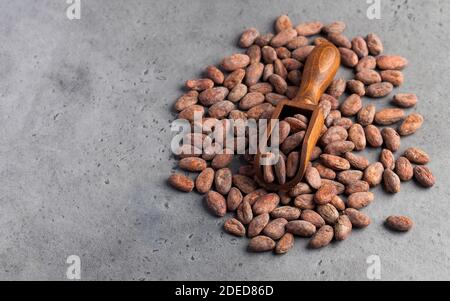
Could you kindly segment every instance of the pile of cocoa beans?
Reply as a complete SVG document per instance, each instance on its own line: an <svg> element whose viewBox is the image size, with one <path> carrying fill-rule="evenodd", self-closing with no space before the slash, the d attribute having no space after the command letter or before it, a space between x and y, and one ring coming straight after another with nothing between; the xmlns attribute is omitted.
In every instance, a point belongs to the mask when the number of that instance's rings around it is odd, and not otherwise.
<svg viewBox="0 0 450 301"><path fill-rule="evenodd" d="M232 214L224 223L225 231L235 236L251 238L247 249L254 252L273 251L279 255L287 252L294 246L294 236L311 237L309 245L312 249L323 247L334 241L347 240L353 228L363 228L371 225L371 219L362 210L376 199L370 189L381 184L388 193L399 193L402 182L414 179L423 187L432 187L436 181L430 169L425 166L431 159L422 149L411 147L399 154L402 136L412 135L421 128L424 120L419 113L408 113L418 102L417 95L410 93L397 93L389 98L388 108L377 110L371 99L386 97L404 82L402 70L409 64L405 58L395 55L385 55L381 39L374 33L349 39L344 33L347 24L340 21L325 25L320 22L302 23L295 27L289 17L284 15L275 20L275 33L262 34L255 28L244 30L238 44L246 51L225 57L218 67L207 66L204 78L188 80L185 85L188 92L179 98L175 105L179 118L193 122L194 114L201 114L205 123L221 122L225 119L269 119L278 101L295 98L301 80L304 63L315 46L327 40L339 48L343 67L355 69L352 79L335 78L319 103L326 118L321 137L312 157L303 181L287 192L265 190L255 178L254 155L237 155L231 150L216 154L203 150L201 154L192 152L191 141L205 139L206 133L190 135L179 156L179 168L184 171L172 174L168 181L170 185L183 192L196 191L202 195L212 214L221 217ZM295 168L307 123L303 116L293 116L280 121L280 134L284 140L281 149L287 176L291 177L296 172ZM402 215L386 217L385 226L397 231L409 231L414 224L410 218ZM380 149L379 162L370 162L361 152L367 147ZM267 173L267 181L286 182L285 175L278 175ZM231 169L232 161L239 166ZM235 136L236 140L249 138Z"/></svg>

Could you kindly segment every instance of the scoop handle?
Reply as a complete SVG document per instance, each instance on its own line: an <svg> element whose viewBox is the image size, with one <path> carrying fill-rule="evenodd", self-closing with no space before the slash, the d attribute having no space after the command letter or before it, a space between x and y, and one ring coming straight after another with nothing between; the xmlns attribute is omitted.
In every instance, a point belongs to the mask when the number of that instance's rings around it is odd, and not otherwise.
<svg viewBox="0 0 450 301"><path fill-rule="evenodd" d="M300 89L297 95L293 100L295 102L307 103L308 104L317 105L322 95L331 83L340 65L340 52L332 43L324 42L314 48L310 55L309 55L304 68Z"/></svg>

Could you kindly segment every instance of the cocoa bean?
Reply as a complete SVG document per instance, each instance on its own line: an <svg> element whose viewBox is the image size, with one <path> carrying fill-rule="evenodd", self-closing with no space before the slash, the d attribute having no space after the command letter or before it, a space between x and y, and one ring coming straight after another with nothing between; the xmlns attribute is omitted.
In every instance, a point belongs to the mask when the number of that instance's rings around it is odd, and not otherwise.
<svg viewBox="0 0 450 301"><path fill-rule="evenodd" d="M282 218L277 218L266 225L266 226L263 230L263 234L273 239L273 240L277 240L281 238L285 233L285 226L288 222L286 219Z"/></svg>
<svg viewBox="0 0 450 301"><path fill-rule="evenodd" d="M416 95L415 94L407 93L399 93L394 96L393 101L394 104L403 108L408 108L413 107L417 104L418 100Z"/></svg>
<svg viewBox="0 0 450 301"><path fill-rule="evenodd" d="M273 47L279 47L283 46L287 44L297 36L297 32L296 30L292 28L288 28L288 29L283 30L276 34L272 39L270 43Z"/></svg>
<svg viewBox="0 0 450 301"><path fill-rule="evenodd" d="M349 152L344 155L346 159L347 159L352 167L357 169L360 170L365 170L369 165L369 161L367 158L360 156L358 156L350 152Z"/></svg>
<svg viewBox="0 0 450 301"><path fill-rule="evenodd" d="M253 192L257 189L257 186L253 179L250 178L246 176L240 175L233 175L232 180L233 185L235 186L241 191L246 194L249 194Z"/></svg>
<svg viewBox="0 0 450 301"><path fill-rule="evenodd" d="M414 176L417 182L424 187L427 188L434 186L435 182L436 181L434 176L432 173L431 169L425 166L417 166L415 167L414 168Z"/></svg>
<svg viewBox="0 0 450 301"><path fill-rule="evenodd" d="M173 174L169 177L168 181L170 185L180 191L185 192L190 192L192 191L194 187L194 183L189 177L179 174Z"/></svg>
<svg viewBox="0 0 450 301"><path fill-rule="evenodd" d="M347 203L348 207L356 209L361 209L367 206L374 200L374 196L372 192L359 192L349 195Z"/></svg>
<svg viewBox="0 0 450 301"><path fill-rule="evenodd" d="M259 197L253 206L253 211L255 215L259 215L265 213L270 213L278 206L280 199L278 195L273 193L270 193Z"/></svg>
<svg viewBox="0 0 450 301"><path fill-rule="evenodd" d="M430 159L427 153L424 151L418 148L409 148L404 152L404 156L412 163L422 165L428 164L430 161Z"/></svg>
<svg viewBox="0 0 450 301"><path fill-rule="evenodd" d="M380 38L374 33L369 33L366 38L367 46L371 55L376 56L380 55L383 52L384 48Z"/></svg>
<svg viewBox="0 0 450 301"><path fill-rule="evenodd" d="M270 251L274 249L276 244L272 239L266 236L258 236L251 239L248 246L248 250L251 252L265 252Z"/></svg>
<svg viewBox="0 0 450 301"><path fill-rule="evenodd" d="M286 253L293 247L294 243L294 236L290 233L285 233L281 239L277 242L275 249L275 253L278 254L284 254Z"/></svg>
<svg viewBox="0 0 450 301"><path fill-rule="evenodd" d="M347 98L340 106L340 110L343 116L353 116L357 114L362 108L362 102L360 96L356 94L353 94Z"/></svg>
<svg viewBox="0 0 450 301"><path fill-rule="evenodd" d="M383 139L380 131L377 126L372 125L368 125L365 129L365 136L369 145L376 148L381 146L383 143Z"/></svg>
<svg viewBox="0 0 450 301"><path fill-rule="evenodd" d="M377 62L377 67L382 70L400 70L407 66L408 62L406 59L400 56L386 55L381 55L376 58Z"/></svg>
<svg viewBox="0 0 450 301"><path fill-rule="evenodd" d="M379 160L383 165L385 169L393 170L395 167L395 158L393 154L390 150L386 149L383 149L380 155L380 160Z"/></svg>
<svg viewBox="0 0 450 301"><path fill-rule="evenodd" d="M282 206L284 207L279 207L272 211L271 214L272 218L276 219L281 218L285 219L288 221L296 220L300 217L301 213L301 211L297 208L289 206Z"/></svg>
<svg viewBox="0 0 450 301"><path fill-rule="evenodd" d="M392 193L398 193L400 190L401 182L400 184L400 179L397 174L396 174L390 169L386 169L383 174L383 176L384 186L387 192Z"/></svg>
<svg viewBox="0 0 450 301"><path fill-rule="evenodd" d="M195 184L196 189L199 193L204 194L208 192L211 188L214 181L214 170L211 168L207 168L201 172L196 179Z"/></svg>
<svg viewBox="0 0 450 301"><path fill-rule="evenodd" d="M349 218L345 215L341 215L337 220L335 225L334 227L334 231L335 235L334 236L337 241L342 241L347 239L351 233L352 229L352 224Z"/></svg>
<svg viewBox="0 0 450 301"><path fill-rule="evenodd" d="M324 165L334 170L339 171L350 169L350 165L348 161L345 159L338 156L331 155L327 154L322 154L320 157Z"/></svg>
<svg viewBox="0 0 450 301"><path fill-rule="evenodd" d="M219 193L214 191L210 191L206 194L205 198L208 209L217 216L221 217L225 216L227 209L226 201L224 197Z"/></svg>
<svg viewBox="0 0 450 301"><path fill-rule="evenodd" d="M242 224L246 225L250 223L252 221L253 217L253 213L251 205L246 201L243 201L239 206L237 210L237 218Z"/></svg>
<svg viewBox="0 0 450 301"><path fill-rule="evenodd" d="M382 82L378 83L374 83L367 87L366 91L366 95L373 98L379 98L384 97L391 93L393 90L393 85L389 82Z"/></svg>
<svg viewBox="0 0 450 301"><path fill-rule="evenodd" d="M242 69L248 66L250 62L250 57L244 54L234 54L232 55L224 58L221 63L221 67L226 71L230 71L228 72L234 71L238 69Z"/></svg>
<svg viewBox="0 0 450 301"><path fill-rule="evenodd" d="M413 226L413 222L409 217L403 216L389 216L386 220L385 222L386 226L390 228L392 230L402 232L406 232L410 230Z"/></svg>
<svg viewBox="0 0 450 301"><path fill-rule="evenodd" d="M224 224L224 230L229 233L236 236L241 237L245 236L245 232L246 232L245 228L241 222L234 218L230 218L232 219L228 219Z"/></svg>
<svg viewBox="0 0 450 301"><path fill-rule="evenodd" d="M310 209L314 209L316 205L314 201L314 194L304 194L297 196L294 201L294 206L301 210Z"/></svg>
<svg viewBox="0 0 450 301"><path fill-rule="evenodd" d="M329 204L323 204L325 205L320 205L317 207L317 211L319 215L323 218L326 223L333 226L339 217L339 213L335 207L333 205Z"/></svg>
<svg viewBox="0 0 450 301"><path fill-rule="evenodd" d="M394 129L390 128L384 128L381 132L382 137L385 144L386 148L392 151L393 152L395 152L400 148L401 142L400 136Z"/></svg>
<svg viewBox="0 0 450 301"><path fill-rule="evenodd" d="M314 225L317 229L320 228L325 225L325 222L323 218L316 212L312 210L307 210L309 209L302 211L300 219L309 222Z"/></svg>
<svg viewBox="0 0 450 301"><path fill-rule="evenodd" d="M187 80L185 84L186 88L197 91L201 91L214 87L214 82L210 79L194 79L192 80Z"/></svg>
<svg viewBox="0 0 450 301"><path fill-rule="evenodd" d="M299 36L309 36L318 34L322 31L323 25L322 23L318 21L313 21L315 22L308 22L302 23L297 26L295 28Z"/></svg>
<svg viewBox="0 0 450 301"><path fill-rule="evenodd" d="M224 83L224 75L217 67L213 66L208 66L206 69L206 76L211 79L214 83L219 85Z"/></svg>
<svg viewBox="0 0 450 301"><path fill-rule="evenodd" d="M243 48L247 48L251 46L259 35L259 31L257 29L253 28L248 28L250 29L245 30L242 34L239 41L239 46Z"/></svg>
<svg viewBox="0 0 450 301"><path fill-rule="evenodd" d="M376 162L368 166L364 172L364 176L363 179L372 187L379 185L381 182L384 169L383 165L380 162Z"/></svg>
<svg viewBox="0 0 450 301"><path fill-rule="evenodd" d="M316 249L324 247L328 245L332 240L334 236L334 232L333 227L329 226L330 225L326 225L322 227L314 234L314 235L310 241L308 246L311 248Z"/></svg>
<svg viewBox="0 0 450 301"><path fill-rule="evenodd" d="M255 217L250 223L248 226L247 233L248 237L251 238L258 236L263 230L267 225L269 222L270 218L269 214L265 213Z"/></svg>
<svg viewBox="0 0 450 301"><path fill-rule="evenodd" d="M397 159L395 166L395 171L396 173L399 177L401 181L408 181L412 179L414 175L413 167L409 160L405 157L401 157Z"/></svg>
<svg viewBox="0 0 450 301"><path fill-rule="evenodd" d="M352 208L349 208L345 209L345 214L349 219L353 227L358 228L364 228L370 225L371 223L371 219L364 213Z"/></svg>
<svg viewBox="0 0 450 301"><path fill-rule="evenodd" d="M400 125L398 129L398 133L402 136L411 135L418 131L419 130L423 124L424 121L423 116L417 113L413 113L405 118L401 125Z"/></svg>
<svg viewBox="0 0 450 301"><path fill-rule="evenodd" d="M200 94L196 91L189 91L189 92L180 97L175 104L174 107L178 112L180 112L193 105L197 104L198 100L198 95Z"/></svg>
<svg viewBox="0 0 450 301"><path fill-rule="evenodd" d="M302 237L311 237L316 231L316 227L312 224L309 222L301 220L297 220L295 221L291 221L286 224L286 231L295 235Z"/></svg>

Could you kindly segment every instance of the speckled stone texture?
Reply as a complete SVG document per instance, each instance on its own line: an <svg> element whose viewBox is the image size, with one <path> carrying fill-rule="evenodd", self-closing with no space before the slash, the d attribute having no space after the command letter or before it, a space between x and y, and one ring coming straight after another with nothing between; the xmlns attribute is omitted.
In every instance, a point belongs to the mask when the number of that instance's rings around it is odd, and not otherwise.
<svg viewBox="0 0 450 301"><path fill-rule="evenodd" d="M367 256L378 255L381 260L381 276L383 280L450 280L450 172L450 144L448 90L450 64L448 54L450 1L382 0L381 20L370 20L366 17L367 1L291 0L287 1L253 0L242 1L196 0L135 1L101 0L81 1L81 20L67 20L65 0L29 1L0 1L0 280L65 280L66 258L73 254L81 256L83 280L357 280L367 280ZM178 193L166 185L166 178L177 164L170 154L170 122L176 117L170 107L181 93L183 81L200 75L203 68L238 50L235 45L242 30L252 25L264 32L270 30L276 17L287 12L294 22L320 20L324 22L343 20L348 24L347 36L364 35L373 31L382 37L387 53L404 55L411 63L405 72L406 82L400 91L418 93L420 102L416 109L426 117L425 125L416 135L403 139L402 150L410 146L420 146L430 154L437 183L431 190L421 189L413 182L402 185L401 193L391 196L376 188L376 200L366 211L374 220L367 230L354 231L348 241L317 251L306 250L306 240L297 239L295 249L281 258L270 254L255 255L246 252L247 239L236 239L222 232L223 219L214 218L205 209L200 195ZM382 226L384 218L392 213L412 216L417 226L407 234L393 234ZM363 99L383 108L388 101Z"/></svg>

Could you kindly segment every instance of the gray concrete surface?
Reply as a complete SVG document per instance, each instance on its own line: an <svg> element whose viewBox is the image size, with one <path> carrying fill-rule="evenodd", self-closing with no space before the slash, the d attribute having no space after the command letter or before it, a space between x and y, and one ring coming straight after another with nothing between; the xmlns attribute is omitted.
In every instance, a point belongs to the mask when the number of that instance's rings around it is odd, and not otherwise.
<svg viewBox="0 0 450 301"><path fill-rule="evenodd" d="M82 257L82 280L347 280L366 280L367 256L379 255L383 280L450 280L450 190L449 153L450 145L448 91L450 64L448 58L450 1L382 0L381 20L370 20L366 17L367 1L293 0L289 1L251 0L243 1L193 0L137 1L81 0L81 20L66 19L66 1L14 1L0 0L0 280L65 280L67 258L71 253ZM181 194L167 187L165 181L175 165L168 148L171 137L169 125L174 116L170 109L185 80L197 76L206 65L216 63L225 55L236 51L235 42L243 28L254 26L264 32L271 29L273 20L281 13L288 13L295 22L317 20L327 22L339 19L348 22L348 36L377 32L383 37L387 53L400 54L410 59L406 84L399 90L416 92L421 99L417 109L426 117L426 123L419 133L403 140L403 149L409 146L422 146L434 159L430 165L439 181L432 190L423 190L413 183L403 184L401 193L391 196L377 190L377 201L366 210L373 217L374 225L363 231L355 231L348 241L314 252L305 249L306 241L297 240L295 249L285 256L247 254L246 242L221 233L222 220L213 217L204 210L201 196ZM381 222L388 214L409 214L416 222L414 230L404 235L392 234L384 229ZM387 101L372 101L382 108Z"/></svg>

